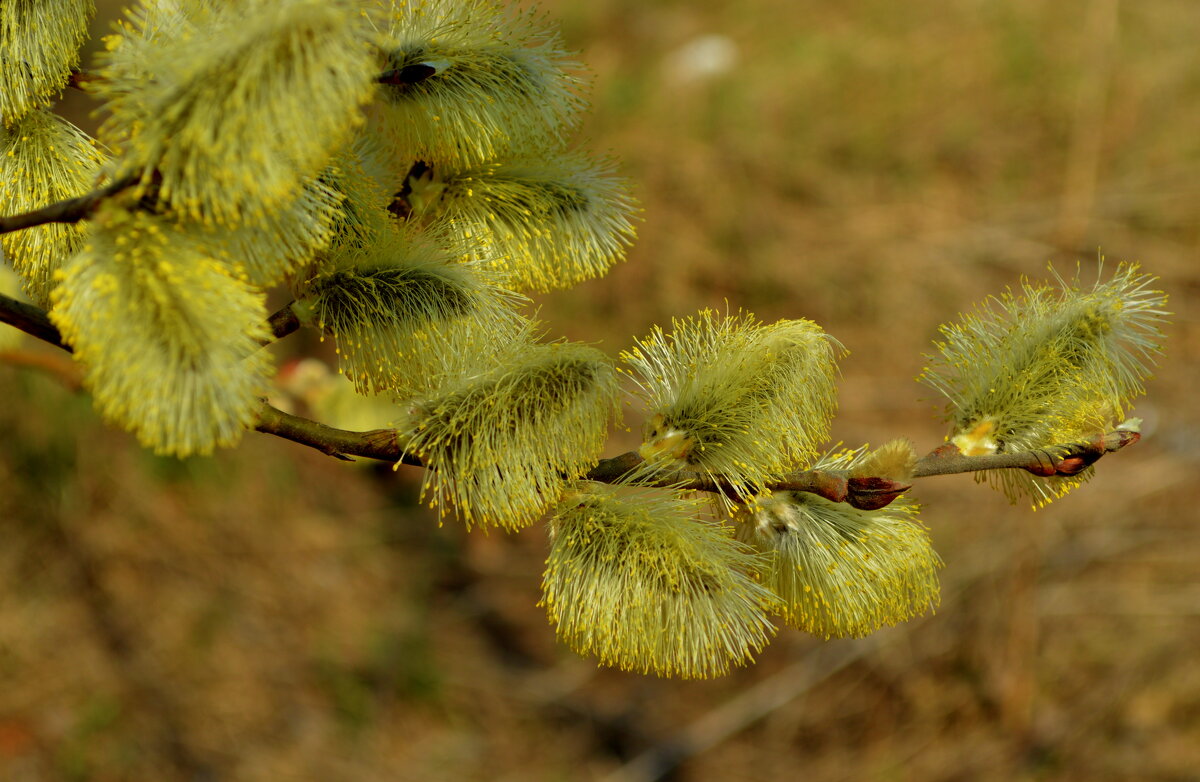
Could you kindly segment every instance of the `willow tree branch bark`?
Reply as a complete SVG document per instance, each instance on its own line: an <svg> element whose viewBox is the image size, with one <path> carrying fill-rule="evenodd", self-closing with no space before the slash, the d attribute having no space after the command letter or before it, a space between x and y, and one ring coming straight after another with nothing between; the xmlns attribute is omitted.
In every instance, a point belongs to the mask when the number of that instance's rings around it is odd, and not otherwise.
<svg viewBox="0 0 1200 782"><path fill-rule="evenodd" d="M1137 442L1141 436L1135 431L1119 429L1099 435L1085 442L1063 444L1027 452L966 456L947 443L917 461L912 478L1000 469L1024 469L1038 476L1075 475L1105 455ZM360 457L427 468L418 455L410 453L403 432L387 429L359 432L337 429L306 418L290 414L263 402L254 430L286 439L342 459ZM857 508L872 510L883 507L912 487L910 482L875 476L855 476L842 471L811 470L795 473L764 485L772 491L799 491L813 493L835 502L846 502ZM52 345L70 351L60 334L43 310L0 294L0 320ZM618 483L642 466L643 460L636 452L630 452L602 460L584 477L601 483ZM641 484L735 495L731 486L717 481L701 479L687 473L672 473L636 481ZM273 329L291 318L272 316Z"/></svg>
<svg viewBox="0 0 1200 782"><path fill-rule="evenodd" d="M45 311L37 307L7 296L0 294L0 323L6 323L45 342L68 352L72 352L71 348L63 342L61 334L57 328L51 321Z"/></svg>
<svg viewBox="0 0 1200 782"><path fill-rule="evenodd" d="M103 200L131 186L135 180L131 178L114 181L83 195L53 203L35 210L11 216L0 216L0 234L7 233L39 225L54 223L76 223L89 217Z"/></svg>

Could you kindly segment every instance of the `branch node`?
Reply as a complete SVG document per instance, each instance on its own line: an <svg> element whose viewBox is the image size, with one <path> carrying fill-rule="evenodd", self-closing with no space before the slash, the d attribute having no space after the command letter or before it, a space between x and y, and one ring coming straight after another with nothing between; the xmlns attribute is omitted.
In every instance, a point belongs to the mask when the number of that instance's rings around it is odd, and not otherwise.
<svg viewBox="0 0 1200 782"><path fill-rule="evenodd" d="M879 477L853 477L848 479L848 494L846 501L853 507L863 510L877 510L887 506L903 493L911 489L912 484Z"/></svg>

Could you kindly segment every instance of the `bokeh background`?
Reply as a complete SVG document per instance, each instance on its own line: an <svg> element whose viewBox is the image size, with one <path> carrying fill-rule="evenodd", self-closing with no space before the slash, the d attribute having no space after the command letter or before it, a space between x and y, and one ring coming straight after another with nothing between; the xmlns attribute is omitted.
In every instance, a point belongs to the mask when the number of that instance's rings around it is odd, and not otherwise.
<svg viewBox="0 0 1200 782"><path fill-rule="evenodd" d="M551 330L617 352L652 325L706 306L817 320L847 346L834 438L851 445L909 435L924 451L945 434L932 395L914 382L939 324L1026 276L1094 269L1097 259L1140 261L1172 298L1167 352L1136 413L1147 421L1142 443L1102 461L1092 484L1036 513L958 475L920 481L914 491L945 564L938 612L863 640L827 642L784 629L754 665L715 681L678 682L603 670L558 645L538 603L546 541L540 525L515 535L466 533L418 505L419 472L345 463L259 434L210 459L159 460L99 421L49 348L28 341L7 350L0 372L0 780L274 780L735 781L748 780L1200 780L1200 543L1195 476L1200 466L1200 413L1192 400L1200 379L1200 7L1189 0L714 1L548 0L542 6L594 73L593 104L580 143L618 156L646 208L637 246L608 277L538 299ZM87 122L87 98L69 94L62 110ZM616 432L610 453L627 449L632 435ZM313 347L295 336L283 353ZM102 2L101 33L115 8Z"/></svg>

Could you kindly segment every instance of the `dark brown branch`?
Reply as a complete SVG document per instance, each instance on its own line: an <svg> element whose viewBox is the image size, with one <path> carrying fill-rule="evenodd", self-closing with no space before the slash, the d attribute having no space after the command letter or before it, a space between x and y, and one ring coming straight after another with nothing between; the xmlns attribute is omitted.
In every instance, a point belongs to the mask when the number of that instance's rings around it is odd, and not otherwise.
<svg viewBox="0 0 1200 782"><path fill-rule="evenodd" d="M54 223L75 223L89 217L103 200L131 186L135 180L128 178L112 182L93 191L80 196L53 203L29 212L0 218L0 234L11 232L39 225Z"/></svg>
<svg viewBox="0 0 1200 782"><path fill-rule="evenodd" d="M1024 469L1038 476L1075 475L1105 455L1137 442L1141 435L1131 430L1114 430L1084 442L1051 447L1030 452L964 456L952 444L945 444L916 462L913 478L996 469ZM424 467L419 458L408 452L401 432L385 429L357 432L342 430L284 412L263 403L255 430L287 439L341 459L355 456ZM859 509L874 510L885 506L912 486L908 483L875 476L852 476L843 471L803 471L766 484L767 490L812 492L835 502L846 502ZM46 342L70 351L43 310L0 294L0 322L8 323ZM610 483L621 481L644 464L639 454L631 452L602 460L584 477L595 482ZM638 484L680 488L736 496L730 485L679 473L638 480ZM295 316L289 305L271 317L272 330L280 337Z"/></svg>
<svg viewBox="0 0 1200 782"><path fill-rule="evenodd" d="M71 348L64 343L60 332L50 320L46 312L40 308L0 294L0 323L6 323L30 335L61 349L71 352Z"/></svg>
<svg viewBox="0 0 1200 782"><path fill-rule="evenodd" d="M284 412L264 402L254 429L260 432L270 434L308 446L332 456L344 459L350 455L423 467L422 462L414 455L406 453L401 433L395 430L384 429L358 432L337 429L311 420Z"/></svg>
<svg viewBox="0 0 1200 782"><path fill-rule="evenodd" d="M296 302L291 302L268 317L268 325L274 340L279 340L297 331L300 327L301 323L293 307Z"/></svg>
<svg viewBox="0 0 1200 782"><path fill-rule="evenodd" d="M70 74L68 81L68 86L87 92L87 85L92 82L102 81L101 77L94 73L78 69L73 69Z"/></svg>

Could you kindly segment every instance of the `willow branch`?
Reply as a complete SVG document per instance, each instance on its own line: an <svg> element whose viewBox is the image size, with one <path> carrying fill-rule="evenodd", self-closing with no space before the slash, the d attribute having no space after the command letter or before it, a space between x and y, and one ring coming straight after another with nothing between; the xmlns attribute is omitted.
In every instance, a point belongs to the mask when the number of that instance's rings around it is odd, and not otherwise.
<svg viewBox="0 0 1200 782"><path fill-rule="evenodd" d="M913 478L965 473L995 469L1024 469L1041 476L1076 474L1103 456L1138 441L1141 435L1133 431L1115 430L1096 437L1089 441L1020 453L965 456L942 447L918 461ZM336 457L355 456L425 467L419 458L408 452L402 432L387 429L354 432L332 428L311 420L283 412L264 403L256 430L291 440ZM854 476L842 471L809 470L792 474L763 486L773 491L797 491L813 493L835 502L847 502L858 509L874 510L885 506L910 488L912 484L874 476ZM696 478L686 473L668 473L637 479L637 484L736 495L732 486L721 482ZM628 452L614 457L603 459L583 477L589 480L604 483L622 482L645 461L635 452Z"/></svg>
<svg viewBox="0 0 1200 782"><path fill-rule="evenodd" d="M254 428L260 432L283 438L310 447L337 458L355 456L415 466L424 466L419 458L406 452L406 445L402 433L396 430L384 429L356 432L337 429L312 420L284 412L264 402L259 412L259 416Z"/></svg>
<svg viewBox="0 0 1200 782"><path fill-rule="evenodd" d="M54 223L76 223L89 217L103 200L131 186L135 181L132 177L114 181L83 195L56 202L32 211L6 217L0 216L0 234L11 232L39 225Z"/></svg>
<svg viewBox="0 0 1200 782"><path fill-rule="evenodd" d="M1052 446L1028 452L965 456L950 443L935 449L916 463L912 478L1000 469L1023 469L1041 477L1075 475L1105 455L1137 442L1141 437L1136 431L1117 429L1083 442ZM425 467L419 457L408 452L406 439L401 431L386 429L357 432L338 429L279 410L263 402L254 429L295 442L337 458L358 457ZM766 490L810 492L836 502L846 502L857 508L872 510L884 507L911 487L911 483L875 476L859 476L835 470L811 470L791 474L763 485ZM0 320L54 346L71 351L43 310L0 294ZM737 496L732 485L681 472L636 479L639 485L669 487L726 494L730 498ZM644 461L635 451L602 460L583 477L596 482L611 483L629 480L632 473L641 469ZM291 323L290 304L270 319L277 337L288 332L278 323Z"/></svg>
<svg viewBox="0 0 1200 782"><path fill-rule="evenodd" d="M293 306L296 302L292 301L268 317L267 323L274 340L279 340L297 331L302 324Z"/></svg>
<svg viewBox="0 0 1200 782"><path fill-rule="evenodd" d="M50 320L46 312L37 307L7 296L0 294L0 323L6 323L30 335L61 349L71 352L71 348L63 342L61 334L57 328Z"/></svg>
<svg viewBox="0 0 1200 782"><path fill-rule="evenodd" d="M71 347L63 342L61 334L44 310L0 293L0 323L6 323L49 344L72 353ZM292 333L300 327L300 322L290 304L268 317L268 326L275 340Z"/></svg>

